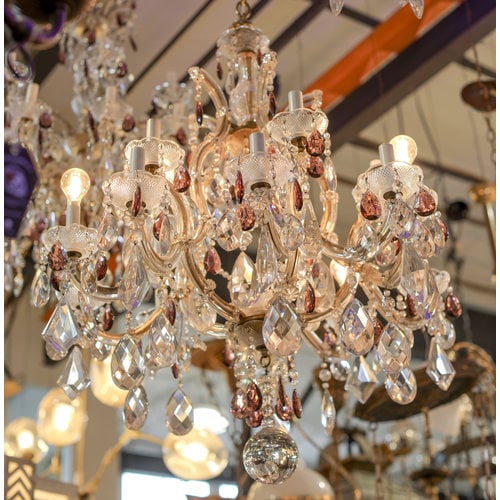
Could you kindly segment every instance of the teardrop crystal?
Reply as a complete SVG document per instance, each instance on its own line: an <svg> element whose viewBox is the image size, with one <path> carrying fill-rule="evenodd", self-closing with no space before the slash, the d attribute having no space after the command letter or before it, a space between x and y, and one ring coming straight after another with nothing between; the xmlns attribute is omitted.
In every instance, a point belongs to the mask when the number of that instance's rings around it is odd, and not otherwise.
<svg viewBox="0 0 500 500"><path fill-rule="evenodd" d="M97 279L95 267L92 262L87 262L83 267L81 274L81 284L83 289L87 295L91 295L97 291Z"/></svg>
<svg viewBox="0 0 500 500"><path fill-rule="evenodd" d="M133 197L131 205L131 212L134 217L136 217L139 213L142 207L142 193L141 186L138 184L136 187Z"/></svg>
<svg viewBox="0 0 500 500"><path fill-rule="evenodd" d="M333 399L329 391L326 388L323 392L321 403L321 421L322 425L328 436L332 436L335 427L336 411Z"/></svg>
<svg viewBox="0 0 500 500"><path fill-rule="evenodd" d="M112 327L114 322L114 314L111 306L108 302L107 304L105 304L101 319L101 327L103 331L107 331L111 330Z"/></svg>
<svg viewBox="0 0 500 500"><path fill-rule="evenodd" d="M142 302L146 296L149 289L149 283L142 256L137 245L132 245L128 262L118 288L118 295L125 308L130 311L137 308Z"/></svg>
<svg viewBox="0 0 500 500"><path fill-rule="evenodd" d="M445 312L450 316L454 318L460 317L462 313L462 308L461 304L459 300L453 293L449 293L445 300Z"/></svg>
<svg viewBox="0 0 500 500"><path fill-rule="evenodd" d="M177 351L177 340L171 324L168 321L166 317L163 313L160 313L153 322L149 334L149 341L156 359L158 365L162 367L170 367L175 363Z"/></svg>
<svg viewBox="0 0 500 500"><path fill-rule="evenodd" d="M293 414L293 411L292 406L288 398L285 398L285 403L284 403L280 400L277 401L275 407L276 414L280 420L284 421L288 421L292 418Z"/></svg>
<svg viewBox="0 0 500 500"><path fill-rule="evenodd" d="M50 298L50 280L46 272L38 269L33 280L31 287L31 303L33 307L40 308L46 305Z"/></svg>
<svg viewBox="0 0 500 500"><path fill-rule="evenodd" d="M296 389L293 390L292 399L292 404L294 413L297 418L301 418L303 412L301 400Z"/></svg>
<svg viewBox="0 0 500 500"><path fill-rule="evenodd" d="M436 203L434 198L430 192L425 189L421 188L417 194L415 202L415 211L418 215L426 217L432 214L436 209Z"/></svg>
<svg viewBox="0 0 500 500"><path fill-rule="evenodd" d="M258 427L261 425L263 418L263 414L262 410L256 410L258 411L253 411L248 413L245 419L245 422L249 427L254 428Z"/></svg>
<svg viewBox="0 0 500 500"><path fill-rule="evenodd" d="M442 332L436 335L436 340L441 346L445 350L451 349L455 343L456 339L456 331L454 325L448 320L444 318L442 326Z"/></svg>
<svg viewBox="0 0 500 500"><path fill-rule="evenodd" d="M321 133L316 129L314 129L309 136L306 141L306 150L309 155L314 156L320 156L324 153L325 149L325 142L323 137Z"/></svg>
<svg viewBox="0 0 500 500"><path fill-rule="evenodd" d="M390 374L394 374L398 373L409 365L411 358L411 346L405 333L400 327L393 323L389 322L385 327L380 338L377 348L377 354L379 358L379 366Z"/></svg>
<svg viewBox="0 0 500 500"><path fill-rule="evenodd" d="M199 126L202 126L203 122L203 117L204 113L202 103L200 100L197 100L196 103L196 120Z"/></svg>
<svg viewBox="0 0 500 500"><path fill-rule="evenodd" d="M99 255L97 259L95 264L95 268L96 278L99 281L105 278L107 271L108 268L107 263L107 259L103 255Z"/></svg>
<svg viewBox="0 0 500 500"><path fill-rule="evenodd" d="M456 372L454 368L441 345L437 342L436 338L432 338L429 349L427 360L427 365L426 372L431 379L438 387L444 391L448 390L455 376Z"/></svg>
<svg viewBox="0 0 500 500"><path fill-rule="evenodd" d="M219 221L216 229L217 241L221 248L227 251L232 251L239 248L241 235L242 235L242 230L240 222L234 211L228 210L221 218Z"/></svg>
<svg viewBox="0 0 500 500"><path fill-rule="evenodd" d="M64 297L57 305L53 312L41 335L54 351L67 353L72 346L77 343L81 335L76 326L76 321Z"/></svg>
<svg viewBox="0 0 500 500"><path fill-rule="evenodd" d="M256 383L252 381L246 388L246 393L247 407L248 411L255 411L259 410L262 406L262 395L260 390Z"/></svg>
<svg viewBox="0 0 500 500"><path fill-rule="evenodd" d="M247 404L247 400L246 393L240 388L238 388L233 395L230 406L231 414L236 418L241 419L245 418L248 412Z"/></svg>
<svg viewBox="0 0 500 500"><path fill-rule="evenodd" d="M263 337L265 345L270 352L279 356L288 356L297 352L300 347L301 341L302 326L298 317L291 304L283 297L278 296L272 303L264 318L263 327Z"/></svg>
<svg viewBox="0 0 500 500"><path fill-rule="evenodd" d="M283 245L288 251L293 251L300 247L303 243L305 238L305 234L303 226L301 222L295 217L288 214L283 217L283 223L280 229L280 238Z"/></svg>
<svg viewBox="0 0 500 500"><path fill-rule="evenodd" d="M335 299L335 287L333 279L328 266L323 260L318 260L314 262L311 271L311 284L314 291L315 305L315 310L321 312L330 308Z"/></svg>
<svg viewBox="0 0 500 500"><path fill-rule="evenodd" d="M239 307L247 307L252 305L257 299L257 272L254 263L245 252L241 252L236 260L231 274L230 289L231 300Z"/></svg>
<svg viewBox="0 0 500 500"><path fill-rule="evenodd" d="M397 373L388 375L385 382L385 387L388 394L393 401L399 404L404 405L409 404L414 401L417 393L417 385L415 376L412 370L405 368Z"/></svg>
<svg viewBox="0 0 500 500"><path fill-rule="evenodd" d="M174 325L176 318L176 306L174 301L170 298L168 298L165 304L165 314L171 325Z"/></svg>
<svg viewBox="0 0 500 500"><path fill-rule="evenodd" d="M298 310L308 314L312 313L315 309L315 294L314 290L309 281L306 281L305 285L299 293L299 298L297 304Z"/></svg>
<svg viewBox="0 0 500 500"><path fill-rule="evenodd" d="M366 219L371 221L379 219L382 213L382 209L381 204L378 198L372 191L368 190L362 196L360 203L360 212L362 216Z"/></svg>
<svg viewBox="0 0 500 500"><path fill-rule="evenodd" d="M146 392L143 386L139 385L130 389L126 397L123 410L125 425L129 430L138 430L142 428L147 418L149 410L149 403Z"/></svg>
<svg viewBox="0 0 500 500"><path fill-rule="evenodd" d="M68 257L66 251L60 242L56 242L56 243L52 245L51 249L48 255L48 263L50 268L55 271L59 271L63 269L66 265L68 261Z"/></svg>
<svg viewBox="0 0 500 500"><path fill-rule="evenodd" d="M118 232L117 221L112 213L106 213L101 220L100 224L98 228L98 245L101 250L109 251L115 244L118 236Z"/></svg>
<svg viewBox="0 0 500 500"><path fill-rule="evenodd" d="M338 16L341 12L344 4L344 0L330 0L330 8L333 13Z"/></svg>
<svg viewBox="0 0 500 500"><path fill-rule="evenodd" d="M80 347L74 346L70 355L60 376L57 381L58 386L63 390L68 397L73 400L90 385L90 379L84 364L82 354Z"/></svg>
<svg viewBox="0 0 500 500"><path fill-rule="evenodd" d="M258 293L262 293L273 285L278 278L278 263L274 244L271 238L268 226L266 224L262 229L259 240L256 259L257 281L257 289Z"/></svg>
<svg viewBox="0 0 500 500"><path fill-rule="evenodd" d="M128 390L140 384L144 378L145 368L144 359L141 350L141 346L129 335L124 335L117 344L112 355L111 366L111 374L115 385L121 389Z"/></svg>
<svg viewBox="0 0 500 500"><path fill-rule="evenodd" d="M319 156L310 156L308 159L307 172L311 178L318 178L322 176L324 172L323 161Z"/></svg>
<svg viewBox="0 0 500 500"><path fill-rule="evenodd" d="M254 226L256 221L256 217L255 212L251 206L248 203L244 202L237 207L236 213L241 225L241 228L245 231L251 230Z"/></svg>
<svg viewBox="0 0 500 500"><path fill-rule="evenodd" d="M210 247L205 253L204 262L204 268L207 273L213 275L217 274L221 269L221 261L219 255L217 251L214 247Z"/></svg>
<svg viewBox="0 0 500 500"><path fill-rule="evenodd" d="M190 294L185 304L189 313L186 317L189 324L195 329L200 332L202 332L214 325L217 319L217 315L215 310L211 306L204 295L200 294L198 290L193 289Z"/></svg>
<svg viewBox="0 0 500 500"><path fill-rule="evenodd" d="M301 187L298 181L298 180L295 179L293 183L293 194L294 208L298 211L302 210L303 204L303 195Z"/></svg>
<svg viewBox="0 0 500 500"><path fill-rule="evenodd" d="M194 419L194 414L192 402L181 389L177 389L172 395L166 404L165 417L166 425L169 431L178 436L184 435L190 432L193 427Z"/></svg>
<svg viewBox="0 0 500 500"><path fill-rule="evenodd" d="M240 203L243 201L244 193L244 185L241 171L237 171L235 181L234 189L235 197L237 202Z"/></svg>
<svg viewBox="0 0 500 500"><path fill-rule="evenodd" d="M170 248L170 234L171 230L169 217L165 214L162 211L156 218L153 224L153 234L157 243L155 247L157 250L159 255L166 256Z"/></svg>
<svg viewBox="0 0 500 500"><path fill-rule="evenodd" d="M375 389L377 382L377 378L373 371L363 356L355 359L351 373L346 381L345 390L352 395L363 404L367 401Z"/></svg>
<svg viewBox="0 0 500 500"><path fill-rule="evenodd" d="M180 166L176 171L173 183L174 188L177 192L181 193L186 192L189 188L191 184L191 178L189 173L185 166Z"/></svg>
<svg viewBox="0 0 500 500"><path fill-rule="evenodd" d="M350 352L358 356L367 354L373 346L374 339L373 334L373 323L362 304L359 300L355 298L348 305L343 312L340 323L339 332L346 349Z"/></svg>
<svg viewBox="0 0 500 500"><path fill-rule="evenodd" d="M276 114L277 110L276 100L274 92L271 91L269 94L269 110L268 117L269 115L271 120Z"/></svg>

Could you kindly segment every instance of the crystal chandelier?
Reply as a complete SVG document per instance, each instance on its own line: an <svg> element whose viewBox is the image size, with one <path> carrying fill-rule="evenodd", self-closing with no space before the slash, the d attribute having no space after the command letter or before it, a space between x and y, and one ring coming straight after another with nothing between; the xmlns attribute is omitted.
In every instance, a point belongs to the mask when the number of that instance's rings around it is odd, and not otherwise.
<svg viewBox="0 0 500 500"><path fill-rule="evenodd" d="M105 89L84 104L86 110L102 104L97 141L87 112L88 147L118 166L116 155L123 150L123 169L88 168L70 168L61 175L61 186L67 200L64 225L53 225L42 232L38 268L32 287L32 303L42 308L54 293L59 301L42 334L49 357L58 360L68 357L58 384L70 398L77 398L91 383L87 364L90 356L97 361L108 360L114 385L127 392L123 409L125 425L134 431L142 427L148 415L148 396L142 384L146 374L170 367L179 385L166 403L165 420L168 431L182 437L193 429L193 406L182 385L183 374L189 369L191 349L204 347L208 337L226 339L225 362L232 367L238 385L229 408L234 417L259 430L246 443L242 458L247 472L256 481L280 484L293 474L299 460L296 442L276 423L302 417L295 358L303 340L322 360L319 376L322 385L321 420L330 435L335 425L335 404L328 389L331 378L345 382L347 391L366 403L380 378L392 400L404 405L414 400L417 388L410 364L414 333L430 336L426 373L443 391L449 388L455 373L446 353L456 338L450 318L459 317L462 308L449 283L449 274L432 268L428 260L443 249L448 233L437 209L437 194L424 184L422 170L414 163L418 147L409 136L398 136L380 147L380 155L359 178L353 192L359 214L343 246L335 233L338 199L327 116L321 111L321 91L305 95L291 90L285 111L277 112L273 86L277 61L266 37L250 21L250 9L246 1L237 2L237 21L218 38L217 73L221 86L203 68L189 68L192 86L188 92L167 84L155 92L154 118L148 119L145 138L122 135L117 150L111 133L120 121L115 93ZM125 331L117 331L114 315L124 312ZM216 110L212 118L203 113L207 95ZM89 79L79 90L81 104ZM94 215L84 224L90 206Z"/></svg>
<svg viewBox="0 0 500 500"><path fill-rule="evenodd" d="M399 4L402 6L409 4L414 14L418 19L422 18L424 10L424 0L399 0ZM346 0L330 0L330 9L335 15L339 15L342 11L345 1Z"/></svg>

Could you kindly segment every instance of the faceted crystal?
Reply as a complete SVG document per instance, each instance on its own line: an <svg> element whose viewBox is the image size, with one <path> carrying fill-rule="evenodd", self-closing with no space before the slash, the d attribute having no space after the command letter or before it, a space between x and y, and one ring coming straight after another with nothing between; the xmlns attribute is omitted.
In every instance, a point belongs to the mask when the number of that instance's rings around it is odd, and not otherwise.
<svg viewBox="0 0 500 500"><path fill-rule="evenodd" d="M373 323L362 304L358 299L353 299L344 310L341 318L339 331L343 343L348 351L358 356L367 354L373 346L374 338L374 330Z"/></svg>
<svg viewBox="0 0 500 500"><path fill-rule="evenodd" d="M112 346L104 341L101 337L97 337L92 347L92 356L98 360L102 361L108 357L111 352Z"/></svg>
<svg viewBox="0 0 500 500"><path fill-rule="evenodd" d="M176 171L173 183L174 188L177 192L182 193L188 190L191 184L191 178L189 173L185 166L180 166Z"/></svg>
<svg viewBox="0 0 500 500"><path fill-rule="evenodd" d="M57 381L58 385L72 401L74 399L90 385L90 379L83 362L82 352L79 346L74 346L70 355L60 376Z"/></svg>
<svg viewBox="0 0 500 500"><path fill-rule="evenodd" d="M424 0L408 0L408 2L413 12L418 19L421 19L423 15L424 9Z"/></svg>
<svg viewBox="0 0 500 500"><path fill-rule="evenodd" d="M33 280L31 288L31 303L33 307L40 308L46 305L50 298L50 280L46 272L38 269Z"/></svg>
<svg viewBox="0 0 500 500"><path fill-rule="evenodd" d="M100 224L98 228L98 244L99 248L106 251L111 249L115 245L118 235L118 230L117 221L114 216L110 213L106 213L101 220Z"/></svg>
<svg viewBox="0 0 500 500"><path fill-rule="evenodd" d="M415 399L417 391L417 385L415 376L412 370L405 368L397 373L388 375L385 382L385 387L388 394L393 401L399 404L404 405L411 403Z"/></svg>
<svg viewBox="0 0 500 500"><path fill-rule="evenodd" d="M169 217L164 212L160 212L154 221L153 226L153 233L154 237L158 243L157 243L156 247L160 255L164 256L168 253L170 246L170 237L171 229Z"/></svg>
<svg viewBox="0 0 500 500"><path fill-rule="evenodd" d="M135 127L136 123L134 117L130 114L126 114L123 119L122 123L122 127L123 131L128 132L132 131Z"/></svg>
<svg viewBox="0 0 500 500"><path fill-rule="evenodd" d="M429 349L426 372L433 382L444 391L448 390L455 376L456 371L450 361L441 345L437 342L436 338L432 338Z"/></svg>
<svg viewBox="0 0 500 500"><path fill-rule="evenodd" d="M320 156L324 153L325 149L325 142L323 137L320 132L316 129L314 129L307 139L306 142L306 150L309 155L314 156Z"/></svg>
<svg viewBox="0 0 500 500"><path fill-rule="evenodd" d="M333 399L329 391L326 388L323 392L321 403L321 421L322 425L326 432L328 436L332 436L335 427L336 411Z"/></svg>
<svg viewBox="0 0 500 500"><path fill-rule="evenodd" d="M288 251L293 251L297 249L304 241L305 236L304 229L300 220L293 216L288 214L283 216L283 222L280 228L280 238L283 245Z"/></svg>
<svg viewBox="0 0 500 500"><path fill-rule="evenodd" d="M165 419L167 429L175 435L181 436L190 432L193 427L194 419L194 415L193 406L190 400L181 389L177 389L172 395L166 404Z"/></svg>
<svg viewBox="0 0 500 500"><path fill-rule="evenodd" d="M300 321L291 304L284 298L279 295L272 303L264 318L263 326L262 330L264 342L268 350L273 354L281 356L288 356L297 352L300 347L302 328Z"/></svg>
<svg viewBox="0 0 500 500"><path fill-rule="evenodd" d="M275 407L276 414L280 420L284 421L288 421L292 418L293 414L293 410L290 402L287 397L284 404L281 400L277 400Z"/></svg>
<svg viewBox="0 0 500 500"><path fill-rule="evenodd" d="M68 261L68 257L66 251L60 242L56 242L52 247L48 255L48 263L50 268L55 271L59 271L63 269L66 265Z"/></svg>
<svg viewBox="0 0 500 500"><path fill-rule="evenodd" d="M278 278L278 264L274 244L271 238L267 224L262 229L259 240L256 259L257 281L257 292L262 293L274 284Z"/></svg>
<svg viewBox="0 0 500 500"><path fill-rule="evenodd" d="M412 247L408 245L404 245L402 260L402 274L400 284L405 293L411 296L415 302L416 310L422 316L422 310L428 302L429 298L427 283L427 276L429 272L428 266L425 261L420 258Z"/></svg>
<svg viewBox="0 0 500 500"><path fill-rule="evenodd" d="M97 291L97 278L94 264L91 262L87 262L83 267L81 271L81 284L83 289L87 295L91 295Z"/></svg>
<svg viewBox="0 0 500 500"><path fill-rule="evenodd" d="M217 241L221 248L227 251L232 251L240 247L240 240L242 233L242 228L239 219L233 210L228 210L219 221L216 229Z"/></svg>
<svg viewBox="0 0 500 500"><path fill-rule="evenodd" d="M262 395L260 390L256 383L252 381L247 387L246 390L247 409L250 411L255 411L259 410L262 406Z"/></svg>
<svg viewBox="0 0 500 500"><path fill-rule="evenodd" d="M101 319L101 327L103 331L108 331L112 328L114 321L114 314L110 304L105 304Z"/></svg>
<svg viewBox="0 0 500 500"><path fill-rule="evenodd" d="M131 205L131 212L134 217L136 217L139 213L142 207L142 196L141 185L137 184L133 197Z"/></svg>
<svg viewBox="0 0 500 500"><path fill-rule="evenodd" d="M246 471L252 479L263 483L272 484L278 484L282 483L292 475L297 466L299 458L298 449L296 443L286 432L270 427L265 427L249 439L246 443L243 452L243 463Z"/></svg>
<svg viewBox="0 0 500 500"><path fill-rule="evenodd" d="M131 430L138 430L142 428L147 418L149 409L149 403L146 392L143 386L139 385L130 389L125 400L123 412L125 424L126 427Z"/></svg>
<svg viewBox="0 0 500 500"><path fill-rule="evenodd" d="M245 202L238 206L236 210L236 214L241 224L241 228L245 231L251 230L254 226L256 221L256 216L254 211L252 207Z"/></svg>
<svg viewBox="0 0 500 500"><path fill-rule="evenodd" d="M445 350L451 349L455 343L456 339L456 333L454 325L445 318L443 321L443 332L435 335L436 340L441 346Z"/></svg>
<svg viewBox="0 0 500 500"><path fill-rule="evenodd" d="M390 374L395 374L408 366L411 358L411 347L406 335L396 324L390 322L385 327L380 338L377 348L377 354L379 358L379 366Z"/></svg>
<svg viewBox="0 0 500 500"><path fill-rule="evenodd" d="M204 268L207 273L213 275L217 274L221 269L221 261L219 255L217 251L214 247L210 247L205 253L204 262Z"/></svg>
<svg viewBox="0 0 500 500"><path fill-rule="evenodd" d="M64 297L57 305L53 312L42 333L42 336L52 349L58 352L63 352L67 353L72 346L77 343L81 335L77 328L70 308L66 302Z"/></svg>
<svg viewBox="0 0 500 500"><path fill-rule="evenodd" d="M411 295L407 295L406 300L406 306L407 312L409 317L414 317L418 316L418 312L416 306L415 301Z"/></svg>
<svg viewBox="0 0 500 500"><path fill-rule="evenodd" d="M301 418L303 412L302 403L300 398L296 389L293 390L292 399L292 405L294 413L297 418Z"/></svg>
<svg viewBox="0 0 500 500"><path fill-rule="evenodd" d="M144 378L145 368L144 359L141 351L141 347L130 335L124 335L117 344L112 355L111 368L111 374L115 385L121 389L128 390L140 384Z"/></svg>
<svg viewBox="0 0 500 500"><path fill-rule="evenodd" d="M331 361L330 366L330 371L334 379L338 381L343 381L347 380L347 378L351 371L351 366L347 359L338 358L334 357Z"/></svg>
<svg viewBox="0 0 500 500"><path fill-rule="evenodd" d="M299 296L297 300L297 310L308 314L312 313L315 309L315 294L314 290L308 280L299 292Z"/></svg>
<svg viewBox="0 0 500 500"><path fill-rule="evenodd" d="M293 183L293 194L294 208L298 211L302 210L303 204L303 195L301 187L298 181L295 179Z"/></svg>
<svg viewBox="0 0 500 500"><path fill-rule="evenodd" d="M322 159L318 156L311 156L308 158L307 173L313 178L318 178L322 176L324 172L323 163Z"/></svg>
<svg viewBox="0 0 500 500"><path fill-rule="evenodd" d="M366 219L371 221L379 219L382 214L382 207L380 202L377 196L372 191L368 190L363 195L360 202L360 212L362 216Z"/></svg>
<svg viewBox="0 0 500 500"><path fill-rule="evenodd" d="M377 346L380 340L381 335L383 330L383 326L381 321L377 318L375 318L374 323L374 346Z"/></svg>
<svg viewBox="0 0 500 500"><path fill-rule="evenodd" d="M163 313L160 313L153 322L149 334L149 339L150 345L154 354L157 359L157 364L162 367L170 367L175 363L177 350L177 340L171 324L168 321L166 317Z"/></svg>
<svg viewBox="0 0 500 500"><path fill-rule="evenodd" d="M333 13L338 16L341 12L344 4L344 0L330 0L330 8Z"/></svg>
<svg viewBox="0 0 500 500"><path fill-rule="evenodd" d="M454 318L460 317L462 313L462 307L459 300L453 293L449 293L445 300L445 312L450 316Z"/></svg>
<svg viewBox="0 0 500 500"><path fill-rule="evenodd" d="M304 239L303 250L306 255L311 258L316 258L319 254L321 250L321 244L322 238L321 233L311 200L308 197L305 202L305 206L301 214L302 220L302 224L304 231Z"/></svg>
<svg viewBox="0 0 500 500"><path fill-rule="evenodd" d="M314 262L311 271L311 284L314 290L315 302L315 310L322 312L330 308L335 300L335 287L333 279L328 266L323 260L318 260Z"/></svg>
<svg viewBox="0 0 500 500"><path fill-rule="evenodd" d="M232 415L236 418L241 419L245 418L248 413L247 401L247 397L246 393L242 388L238 388L233 395L230 406L230 410Z"/></svg>
<svg viewBox="0 0 500 500"><path fill-rule="evenodd" d="M237 171L235 180L234 191L237 203L242 203L244 195L244 185L241 171Z"/></svg>
<svg viewBox="0 0 500 500"><path fill-rule="evenodd" d="M257 299L257 272L253 262L245 252L241 252L236 260L231 274L230 289L231 300L239 307L247 307L253 304Z"/></svg>
<svg viewBox="0 0 500 500"><path fill-rule="evenodd" d="M408 239L413 233L414 226L415 222L415 215L413 211L405 202L401 201L396 201L392 215L392 230L395 236L401 239Z"/></svg>
<svg viewBox="0 0 500 500"><path fill-rule="evenodd" d="M41 128L46 129L50 128L52 126L53 120L51 113L49 111L45 111L39 115L39 124Z"/></svg>
<svg viewBox="0 0 500 500"><path fill-rule="evenodd" d="M203 122L203 115L204 115L202 103L200 100L197 100L196 103L196 120L199 126L202 126Z"/></svg>
<svg viewBox="0 0 500 500"><path fill-rule="evenodd" d="M430 192L423 188L421 188L417 194L415 202L415 211L418 215L423 216L429 216L435 211L436 207L436 203L434 198Z"/></svg>
<svg viewBox="0 0 500 500"><path fill-rule="evenodd" d="M166 302L164 307L166 316L169 321L171 325L174 325L176 318L176 306L174 301L170 298L168 298Z"/></svg>
<svg viewBox="0 0 500 500"><path fill-rule="evenodd" d="M99 281L105 278L107 271L108 268L107 263L107 259L102 255L100 255L97 259L95 264L95 268L96 278Z"/></svg>
<svg viewBox="0 0 500 500"><path fill-rule="evenodd" d="M125 268L125 272L121 278L118 288L118 295L125 308L130 311L137 308L142 302L148 293L149 287L149 283L142 256L137 245L132 245L128 262Z"/></svg>
<svg viewBox="0 0 500 500"><path fill-rule="evenodd" d="M255 411L249 412L245 418L245 423L250 427L255 428L260 426L262 422L263 418L263 414L262 410L259 410Z"/></svg>
<svg viewBox="0 0 500 500"><path fill-rule="evenodd" d="M363 404L367 401L373 392L377 383L377 378L376 376L363 356L355 359L353 369L346 382L345 391L351 394Z"/></svg>

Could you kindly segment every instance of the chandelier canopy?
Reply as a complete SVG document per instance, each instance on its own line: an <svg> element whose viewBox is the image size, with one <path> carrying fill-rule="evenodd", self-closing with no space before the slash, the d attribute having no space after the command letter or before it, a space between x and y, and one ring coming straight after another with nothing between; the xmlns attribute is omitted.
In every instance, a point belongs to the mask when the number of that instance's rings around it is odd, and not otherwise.
<svg viewBox="0 0 500 500"><path fill-rule="evenodd" d="M42 334L50 359L68 358L58 383L69 398L77 399L102 369L108 370L117 389L128 392L111 397L114 388L108 386L101 397L123 407L125 426L138 431L148 416L148 396L142 384L146 374L170 367L179 385L166 403L165 420L169 432L180 437L193 429L193 404L182 388L182 376L190 367L191 349L203 348L210 337L226 339L225 359L237 382L230 409L233 416L260 430L247 441L243 454L244 467L254 480L280 484L293 474L299 459L297 444L277 423L302 417L295 357L304 341L322 360L319 378L322 386L321 421L329 435L335 426L335 404L329 390L330 379L345 381L346 390L365 403L381 379L390 398L401 405L413 402L418 387L410 365L414 334L430 337L426 374L444 391L451 385L455 371L446 353L456 341L452 319L459 316L462 308L450 285L449 273L432 268L429 260L443 250L448 234L437 207L437 193L424 184L423 172L415 163L418 148L412 138L401 134L379 148L380 155L358 179L352 193L359 213L343 245L335 232L339 199L327 117L321 109L322 92L289 91L287 107L278 113L273 85L277 60L266 36L250 22L250 8L246 1L237 2L237 19L217 42L217 81L202 68L189 68L190 85L168 82L156 88L145 134L142 138L131 108L123 102L128 72L123 49L133 15L133 2L116 0L105 9L97 5L89 16L68 26L62 41L61 59L74 73L74 109L80 119L78 133L69 138L65 126L36 96L36 85L11 81L8 88L10 131L29 150L40 172L41 184L26 217L22 237L33 244L37 271L32 286L32 304L43 308L54 294L58 302ZM126 326L122 332L114 316L124 312ZM22 253L21 244L9 254L14 264ZM53 185L58 177L67 201ZM116 25L108 22L110 9L115 11Z"/></svg>

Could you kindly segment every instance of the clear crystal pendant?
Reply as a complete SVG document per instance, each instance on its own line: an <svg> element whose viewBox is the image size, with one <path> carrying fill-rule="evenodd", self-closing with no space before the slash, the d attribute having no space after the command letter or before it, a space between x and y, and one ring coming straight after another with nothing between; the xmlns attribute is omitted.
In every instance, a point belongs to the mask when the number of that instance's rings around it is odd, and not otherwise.
<svg viewBox="0 0 500 500"><path fill-rule="evenodd" d="M353 299L349 305L345 308L341 318L339 331L343 342L348 351L358 356L367 354L373 346L374 338L374 332L373 323L362 304L358 299Z"/></svg>
<svg viewBox="0 0 500 500"><path fill-rule="evenodd" d="M192 430L194 422L194 415L193 406L190 400L181 389L177 389L172 395L166 404L165 417L166 425L169 431L176 435L185 435Z"/></svg>
<svg viewBox="0 0 500 500"><path fill-rule="evenodd" d="M415 399L417 392L417 385L415 376L412 370L405 368L398 373L388 375L385 382L385 387L388 394L393 401L402 405L410 404Z"/></svg>
<svg viewBox="0 0 500 500"><path fill-rule="evenodd" d="M270 234L267 224L262 229L262 230L259 240L256 260L257 278L257 292L262 293L273 285L274 285L279 276L278 269L278 263L274 246Z"/></svg>
<svg viewBox="0 0 500 500"><path fill-rule="evenodd" d="M335 300L335 286L328 266L323 260L319 259L313 265L311 271L311 283L314 289L315 297L315 310L321 312L327 310Z"/></svg>
<svg viewBox="0 0 500 500"><path fill-rule="evenodd" d="M123 275L121 279L118 291L118 295L124 306L129 311L137 308L143 301L149 289L149 283L146 271L144 267L142 256L137 245L131 245L129 258Z"/></svg>
<svg viewBox="0 0 500 500"><path fill-rule="evenodd" d="M436 338L432 338L431 341L428 355L426 372L436 385L444 391L448 390L455 376L456 372L453 366L441 345L437 342Z"/></svg>
<svg viewBox="0 0 500 500"><path fill-rule="evenodd" d="M335 427L336 411L333 398L328 390L324 388L321 403L321 421L322 425L326 432L328 436L332 436Z"/></svg>
<svg viewBox="0 0 500 500"><path fill-rule="evenodd" d="M254 263L245 252L241 252L235 262L231 275L230 289L231 299L237 306L245 308L251 306L257 299L257 272Z"/></svg>
<svg viewBox="0 0 500 500"><path fill-rule="evenodd" d="M162 367L170 367L175 363L177 350L177 340L172 326L163 313L160 313L154 320L149 333L149 352L155 359L155 364Z"/></svg>
<svg viewBox="0 0 500 500"><path fill-rule="evenodd" d="M269 351L280 356L288 356L298 351L301 343L301 339L302 327L300 321L291 304L281 296L274 300L264 318L263 326L262 330L264 342Z"/></svg>
<svg viewBox="0 0 500 500"><path fill-rule="evenodd" d="M135 386L139 385L143 380L145 372L145 364L140 345L130 335L125 335L117 344L112 355L111 368L111 372L114 383L121 389L128 390Z"/></svg>
<svg viewBox="0 0 500 500"><path fill-rule="evenodd" d="M34 278L31 288L31 303L33 307L40 308L46 305L50 298L50 280L46 272L38 269Z"/></svg>
<svg viewBox="0 0 500 500"><path fill-rule="evenodd" d="M363 404L369 399L374 390L378 380L364 357L362 356L356 359L351 373L346 381L345 390Z"/></svg>
<svg viewBox="0 0 500 500"><path fill-rule="evenodd" d="M57 383L70 399L73 400L90 385L90 379L87 370L84 365L81 347L75 346L72 351L59 378L58 378Z"/></svg>
<svg viewBox="0 0 500 500"><path fill-rule="evenodd" d="M149 409L149 404L146 391L141 384L139 386L131 388L127 395L124 405L124 411L123 409L125 425L129 429L134 430L138 430L142 428L147 418Z"/></svg>
<svg viewBox="0 0 500 500"><path fill-rule="evenodd" d="M397 374L402 369L408 366L411 358L411 345L402 329L393 323L388 323L385 327L381 335L377 348L377 352L379 365L386 373L393 374Z"/></svg>

